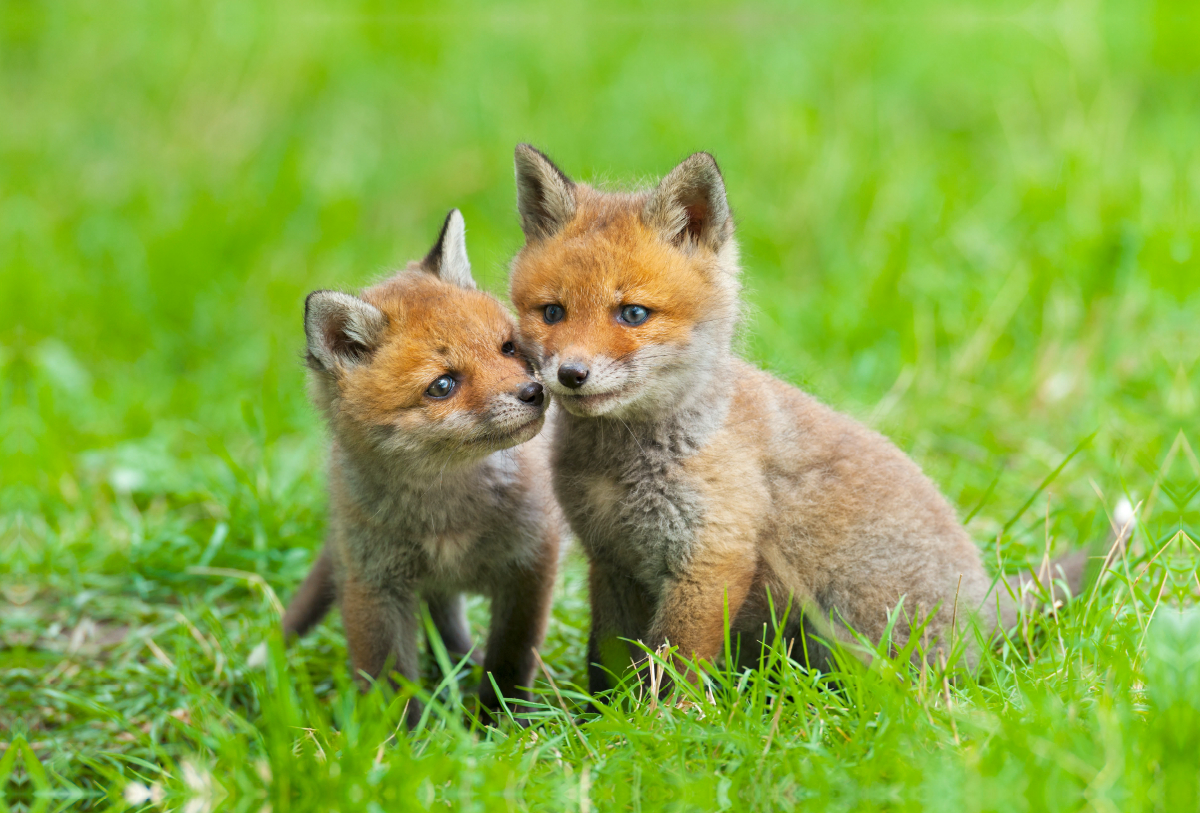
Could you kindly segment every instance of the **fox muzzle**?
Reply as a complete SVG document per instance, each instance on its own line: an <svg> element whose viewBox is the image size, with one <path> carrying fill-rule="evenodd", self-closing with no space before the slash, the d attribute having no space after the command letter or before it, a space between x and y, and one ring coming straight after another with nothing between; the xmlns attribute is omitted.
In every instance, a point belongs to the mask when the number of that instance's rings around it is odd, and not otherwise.
<svg viewBox="0 0 1200 813"><path fill-rule="evenodd" d="M571 389L578 389L584 384L588 377L589 373L589 369L587 365L581 362L570 361L560 365L557 373L557 377L560 384Z"/></svg>

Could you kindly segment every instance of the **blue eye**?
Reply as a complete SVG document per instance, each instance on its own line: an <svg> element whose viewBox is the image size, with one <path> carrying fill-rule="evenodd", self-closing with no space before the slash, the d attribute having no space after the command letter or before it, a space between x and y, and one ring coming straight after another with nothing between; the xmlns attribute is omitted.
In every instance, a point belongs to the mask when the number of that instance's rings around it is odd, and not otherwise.
<svg viewBox="0 0 1200 813"><path fill-rule="evenodd" d="M565 311L561 306L556 304L552 304L545 307L544 312L544 319L547 324L553 324L559 322L565 317Z"/></svg>
<svg viewBox="0 0 1200 813"><path fill-rule="evenodd" d="M620 311L620 317L621 321L634 326L639 325L645 321L650 314L649 310L643 306L630 304L623 306Z"/></svg>
<svg viewBox="0 0 1200 813"><path fill-rule="evenodd" d="M455 379L449 375L442 375L435 380L426 390L426 394L434 398L444 398L451 394L455 386Z"/></svg>

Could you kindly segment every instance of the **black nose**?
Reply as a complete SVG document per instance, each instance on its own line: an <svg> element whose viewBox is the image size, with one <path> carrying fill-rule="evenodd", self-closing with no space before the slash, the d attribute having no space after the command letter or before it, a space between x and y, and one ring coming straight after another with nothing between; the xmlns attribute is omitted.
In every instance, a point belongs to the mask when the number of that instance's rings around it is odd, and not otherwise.
<svg viewBox="0 0 1200 813"><path fill-rule="evenodd" d="M582 386L588 377L589 371L588 367L584 364L579 362L568 362L560 365L557 375L559 381L562 385L572 389L576 389Z"/></svg>
<svg viewBox="0 0 1200 813"><path fill-rule="evenodd" d="M535 382L528 384L519 390L517 394L518 399L526 403L536 406L540 406L544 400L544 394L542 384Z"/></svg>

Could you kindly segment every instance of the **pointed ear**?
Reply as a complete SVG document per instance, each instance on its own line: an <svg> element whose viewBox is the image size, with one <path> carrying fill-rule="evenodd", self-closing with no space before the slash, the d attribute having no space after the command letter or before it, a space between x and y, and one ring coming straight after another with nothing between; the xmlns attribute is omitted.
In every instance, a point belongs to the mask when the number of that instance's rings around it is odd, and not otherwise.
<svg viewBox="0 0 1200 813"><path fill-rule="evenodd" d="M383 312L360 298L335 291L319 290L308 295L305 306L305 327L308 359L311 366L334 374L367 361L378 346L387 324L387 317Z"/></svg>
<svg viewBox="0 0 1200 813"><path fill-rule="evenodd" d="M459 210L452 208L446 219L436 242L430 251L420 264L423 269L447 282L464 288L475 289L465 243L465 222Z"/></svg>
<svg viewBox="0 0 1200 813"><path fill-rule="evenodd" d="M549 158L528 144L519 144L515 151L515 164L518 207L522 228L528 239L541 239L552 236L566 226L574 217L576 206L575 185Z"/></svg>
<svg viewBox="0 0 1200 813"><path fill-rule="evenodd" d="M726 197L724 182L718 166L710 153L698 152L686 159L667 175L650 195L643 210L643 222L660 233L665 240L679 244L691 242L717 251L733 233L733 223Z"/></svg>

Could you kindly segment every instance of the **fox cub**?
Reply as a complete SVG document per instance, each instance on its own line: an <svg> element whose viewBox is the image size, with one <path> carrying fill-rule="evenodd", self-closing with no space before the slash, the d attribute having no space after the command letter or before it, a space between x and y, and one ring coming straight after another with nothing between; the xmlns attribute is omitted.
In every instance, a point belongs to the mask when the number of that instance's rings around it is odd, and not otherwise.
<svg viewBox="0 0 1200 813"><path fill-rule="evenodd" d="M543 390L518 350L515 323L495 299L475 289L465 248L463 219L456 209L449 214L435 246L424 259L356 296L330 291L314 291L306 301L307 361L313 398L326 417L332 437L329 467L330 507L328 536L324 549L283 617L285 634L303 635L338 601L353 669L374 678L391 668L410 680L418 679L419 600L423 599L448 651L460 656L472 649L462 592L481 593L491 598L491 626L483 660L485 677L479 693L485 707L495 709L499 701L488 674L505 698L526 699L535 664L533 650L543 641L563 524L549 484L548 442L537 437L548 410ZM410 725L420 717L415 701L407 712Z"/></svg>
<svg viewBox="0 0 1200 813"><path fill-rule="evenodd" d="M706 152L692 155L647 192L607 193L572 181L542 153L522 144L515 153L519 216L527 240L512 264L511 289L523 341L561 410L553 431L552 466L558 501L589 559L592 624L589 646L590 688L604 690L614 646L626 666L630 658L617 639L639 639L652 648L670 642L682 656L713 660L722 653L725 607L738 640L760 643L764 627L775 630L786 605L793 607L785 635L798 636L802 626L826 639L851 640L850 628L878 642L901 598L907 622L896 624L891 640L902 645L917 619L929 618L925 634L932 643L944 637L955 613L960 623L978 610L995 626L997 601L1004 619L1013 618L1013 602L994 593L976 548L933 482L886 438L734 356L732 344L739 315L739 263L733 223L719 166ZM809 663L828 658L828 650L806 643Z"/></svg>

